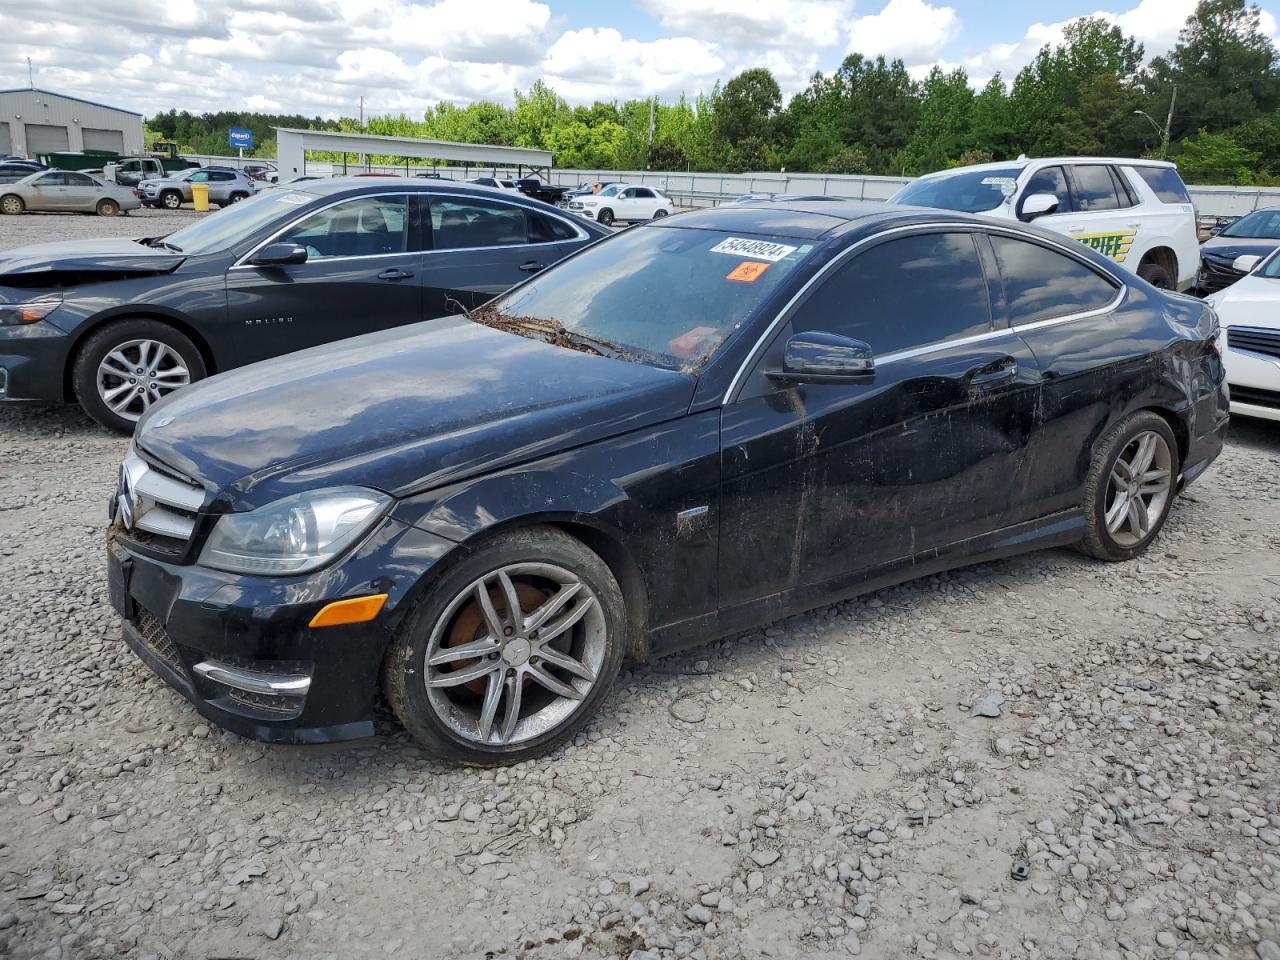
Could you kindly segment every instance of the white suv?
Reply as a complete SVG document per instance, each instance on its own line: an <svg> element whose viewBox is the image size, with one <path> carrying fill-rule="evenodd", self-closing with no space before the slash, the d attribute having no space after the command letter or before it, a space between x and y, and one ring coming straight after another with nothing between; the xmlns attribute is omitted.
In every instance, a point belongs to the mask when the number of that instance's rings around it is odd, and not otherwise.
<svg viewBox="0 0 1280 960"><path fill-rule="evenodd" d="M617 221L635 222L661 218L669 215L674 211L672 202L653 188L641 185L616 183L603 188L599 193L586 195L575 198L569 203L569 210L585 217L595 219L605 227Z"/></svg>
<svg viewBox="0 0 1280 960"><path fill-rule="evenodd" d="M1033 159L1022 157L1018 160L956 168L927 175L910 183L891 198L891 203L949 209L1035 223L1083 242L1159 288L1185 290L1194 286L1200 261L1194 207L1174 164L1163 161L1084 157Z"/></svg>

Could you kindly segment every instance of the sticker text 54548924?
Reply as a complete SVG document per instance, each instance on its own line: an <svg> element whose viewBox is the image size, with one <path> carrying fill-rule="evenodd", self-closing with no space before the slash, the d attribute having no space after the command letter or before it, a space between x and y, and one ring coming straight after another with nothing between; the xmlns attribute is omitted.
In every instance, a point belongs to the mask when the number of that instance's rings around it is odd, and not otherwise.
<svg viewBox="0 0 1280 960"><path fill-rule="evenodd" d="M797 247L773 242L753 239L730 237L710 248L711 252L726 254L739 257L774 262L781 260L796 250Z"/></svg>

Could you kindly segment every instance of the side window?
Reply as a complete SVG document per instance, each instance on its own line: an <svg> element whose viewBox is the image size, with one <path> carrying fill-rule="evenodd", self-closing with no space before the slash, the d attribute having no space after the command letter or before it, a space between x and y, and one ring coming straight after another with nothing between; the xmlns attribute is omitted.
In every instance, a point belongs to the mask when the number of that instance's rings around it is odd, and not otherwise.
<svg viewBox="0 0 1280 960"><path fill-rule="evenodd" d="M1136 166L1131 169L1138 174L1161 202L1173 204L1188 204L1192 202L1181 178L1176 169L1171 167Z"/></svg>
<svg viewBox="0 0 1280 960"><path fill-rule="evenodd" d="M1120 207L1125 208L1137 205L1139 200L1133 188L1122 169L1115 167L1108 167L1115 184Z"/></svg>
<svg viewBox="0 0 1280 960"><path fill-rule="evenodd" d="M826 279L799 308L792 319L792 330L829 332L864 341L879 355L983 333L991 329L987 286L973 236L967 233L932 233L891 240L860 253Z"/></svg>
<svg viewBox="0 0 1280 960"><path fill-rule="evenodd" d="M655 196L652 190L648 188L637 188L635 191L635 195L639 198L651 199Z"/></svg>
<svg viewBox="0 0 1280 960"><path fill-rule="evenodd" d="M1059 202L1055 213L1068 213L1071 209L1071 196L1062 166L1051 166L1039 170L1029 178L1022 192L1022 197L1019 201L1017 213L1021 217L1023 204L1028 196L1035 194L1050 194L1056 196Z"/></svg>
<svg viewBox="0 0 1280 960"><path fill-rule="evenodd" d="M35 182L42 187L61 186L66 185L66 174L58 172L46 174Z"/></svg>
<svg viewBox="0 0 1280 960"><path fill-rule="evenodd" d="M1072 168L1073 192L1075 203L1073 209L1077 212L1094 212L1120 208L1121 205L1108 167L1104 165L1091 165L1077 165Z"/></svg>
<svg viewBox="0 0 1280 960"><path fill-rule="evenodd" d="M227 172L215 172L210 174L210 180L216 182L225 182L234 181L236 178L235 174Z"/></svg>
<svg viewBox="0 0 1280 960"><path fill-rule="evenodd" d="M991 240L1004 284L1011 325L1015 326L1103 308L1115 298L1118 288L1114 283L1074 258L1035 243L993 234Z"/></svg>
<svg viewBox="0 0 1280 960"><path fill-rule="evenodd" d="M553 242L576 239L578 235L568 224L556 217L546 215L533 210L527 211L529 243L540 243Z"/></svg>
<svg viewBox="0 0 1280 960"><path fill-rule="evenodd" d="M72 172L63 173L65 184L69 186L86 187L90 187L98 185L91 178L83 174Z"/></svg>
<svg viewBox="0 0 1280 960"><path fill-rule="evenodd" d="M408 252L409 219L407 215L407 198L403 196L376 196L352 199L322 210L307 218L277 238L277 242L299 244L307 248L309 260L336 257L376 256Z"/></svg>
<svg viewBox="0 0 1280 960"><path fill-rule="evenodd" d="M188 178L191 183L202 183L210 181L210 174L204 171L200 171L192 175Z"/></svg>
<svg viewBox="0 0 1280 960"><path fill-rule="evenodd" d="M635 198L637 195L637 190L634 188L628 188L622 192L621 197L624 198Z"/></svg>
<svg viewBox="0 0 1280 960"><path fill-rule="evenodd" d="M458 249L524 244L529 242L529 227L524 208L479 198L449 199L433 197L430 201L430 213L433 235L433 248L437 250Z"/></svg>

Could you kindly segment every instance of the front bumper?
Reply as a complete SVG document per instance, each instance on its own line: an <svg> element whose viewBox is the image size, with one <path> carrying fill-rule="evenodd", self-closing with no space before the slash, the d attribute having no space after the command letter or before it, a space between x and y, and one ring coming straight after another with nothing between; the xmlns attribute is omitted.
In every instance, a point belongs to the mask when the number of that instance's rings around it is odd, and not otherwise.
<svg viewBox="0 0 1280 960"><path fill-rule="evenodd" d="M37 403L60 402L66 399L63 390L64 374L71 337L45 321L30 324L0 327L0 402L19 403Z"/></svg>
<svg viewBox="0 0 1280 960"><path fill-rule="evenodd" d="M1211 293L1224 289L1242 278L1244 274L1227 264L1202 255L1196 283L1197 289L1202 293Z"/></svg>
<svg viewBox="0 0 1280 960"><path fill-rule="evenodd" d="M147 557L114 532L108 535L108 581L113 605L122 617L124 641L152 671L191 702L200 714L222 728L265 742L308 744L350 740L372 735L378 676L383 656L403 613L427 570L455 544L388 518L349 556L330 567L306 577L276 578L229 574L193 565L179 565ZM377 593L390 594L377 618L365 623L311 629L309 622L330 601Z"/></svg>

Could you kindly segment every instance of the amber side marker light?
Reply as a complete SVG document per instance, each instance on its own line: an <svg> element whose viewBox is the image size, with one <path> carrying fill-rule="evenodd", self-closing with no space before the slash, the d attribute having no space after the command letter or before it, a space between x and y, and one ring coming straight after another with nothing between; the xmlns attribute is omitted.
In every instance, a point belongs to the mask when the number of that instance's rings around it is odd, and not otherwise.
<svg viewBox="0 0 1280 960"><path fill-rule="evenodd" d="M383 607L389 595L385 593L371 596L345 599L327 604L310 621L309 626L313 628L362 623L374 619Z"/></svg>

